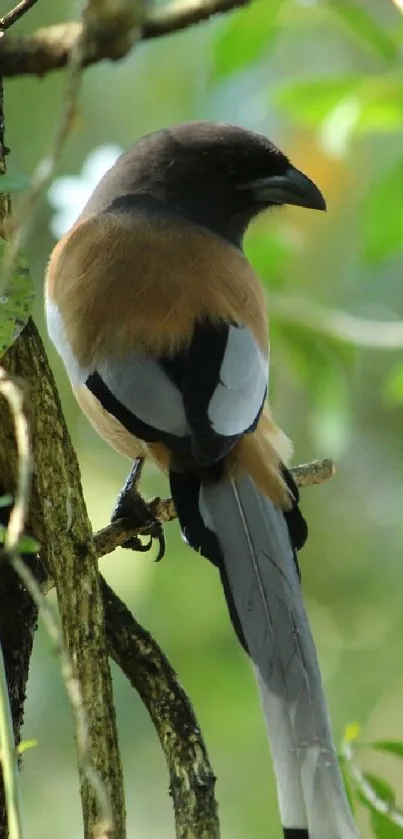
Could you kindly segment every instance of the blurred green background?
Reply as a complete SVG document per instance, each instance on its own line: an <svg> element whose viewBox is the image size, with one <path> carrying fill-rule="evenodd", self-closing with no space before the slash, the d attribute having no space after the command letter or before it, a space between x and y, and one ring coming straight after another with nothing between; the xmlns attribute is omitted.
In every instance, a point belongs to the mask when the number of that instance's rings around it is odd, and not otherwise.
<svg viewBox="0 0 403 839"><path fill-rule="evenodd" d="M322 456L335 457L338 474L327 484L302 491L302 506L310 525L310 541L301 556L304 594L318 649L337 742L350 721L362 724L362 740L386 739L403 740L403 561L403 428L403 323L395 349L376 346L393 332L361 323L361 319L398 321L403 315L403 64L403 17L397 0L259 0L249 8L171 37L139 45L128 59L118 64L104 63L86 71L75 126L55 175L79 176L85 159L97 147L112 143L127 148L142 134L174 122L199 118L232 121L267 134L320 186L328 200L328 216L290 208L261 218L248 235L247 252L267 287L272 333L271 401L276 419L295 443L295 463ZM168 553L161 565L153 564L151 555L118 552L102 561L103 574L165 650L193 702L216 774L223 836L235 839L280 835L273 776L261 714L249 664L234 641L215 570L182 544L176 522L167 527ZM37 635L29 685L24 739L37 738L40 746L25 754L22 784L28 837L70 839L81 835L80 810L71 721L59 671L42 628ZM129 835L173 839L174 827L163 754L142 704L114 667L115 694L126 782ZM10 169L30 175L46 149L60 113L65 80L63 72L42 79L28 78L6 82L7 141L11 148ZM129 466L98 439L73 402L60 361L49 347L68 422L80 459L85 492L94 529L105 525ZM43 278L46 261L54 242L49 226L53 211L45 197L37 208L27 253L37 289L35 316L44 337ZM78 4L61 0L43 0L16 27L15 34L74 17ZM403 767L395 757L364 749L358 755L364 769L388 779L403 806ZM150 469L143 486L147 496L168 493L166 483ZM357 816L364 835L370 835L369 813L361 806ZM350 322L338 316L341 311L355 318Z"/></svg>

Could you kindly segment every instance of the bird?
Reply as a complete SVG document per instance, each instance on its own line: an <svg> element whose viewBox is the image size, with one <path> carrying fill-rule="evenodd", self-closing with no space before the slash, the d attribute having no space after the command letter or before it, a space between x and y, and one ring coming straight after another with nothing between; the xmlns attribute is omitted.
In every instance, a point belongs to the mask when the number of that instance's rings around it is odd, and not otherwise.
<svg viewBox="0 0 403 839"><path fill-rule="evenodd" d="M149 458L167 475L185 542L217 567L235 633L252 662L264 712L276 779L280 816L285 839L354 839L358 836L341 776L316 653L303 602L297 553L307 540L307 526L299 506L298 490L287 467L292 451L291 442L272 418L268 402L269 334L267 303L263 288L243 249L244 234L258 214L288 205L323 211L327 207L320 189L264 135L224 122L195 121L169 126L140 138L104 175L75 223L53 248L46 272L45 304L48 333L63 361L77 401L97 432L116 450L133 461L134 486L142 463Z"/></svg>

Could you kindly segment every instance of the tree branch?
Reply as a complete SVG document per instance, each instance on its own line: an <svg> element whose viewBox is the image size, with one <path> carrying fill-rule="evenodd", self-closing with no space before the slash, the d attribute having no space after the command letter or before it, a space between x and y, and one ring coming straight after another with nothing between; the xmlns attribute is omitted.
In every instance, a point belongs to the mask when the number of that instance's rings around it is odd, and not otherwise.
<svg viewBox="0 0 403 839"><path fill-rule="evenodd" d="M212 17L249 5L250 0L178 0L160 9L157 9L149 14L143 24L141 39L145 40L159 37L179 31L194 25L208 20Z"/></svg>
<svg viewBox="0 0 403 839"><path fill-rule="evenodd" d="M186 837L219 839L219 827L214 790L215 779L208 758L204 742L190 703L168 661L155 641L137 622L122 602L101 577L107 638L109 653L141 697L149 712L159 737L167 761L170 777L170 788L174 803L177 837ZM126 519L120 519L94 534L95 551L98 557L105 555L131 538L145 532L147 525L130 527ZM303 487L316 484L328 479L334 474L334 464L329 458L293 467L291 471L298 486ZM163 523L173 520L177 515L172 500L156 498L148 506L147 520L151 517ZM53 584L49 580L47 590Z"/></svg>
<svg viewBox="0 0 403 839"><path fill-rule="evenodd" d="M155 641L137 622L126 607L101 577L106 626L106 633L109 653L138 693L148 710L159 737L167 762L170 781L170 792L173 799L177 839L219 839L219 826L216 800L214 795L215 779L208 757L201 731L189 700L166 657Z"/></svg>
<svg viewBox="0 0 403 839"><path fill-rule="evenodd" d="M29 416L35 468L32 483L30 514L26 525L28 530L41 544L41 557L50 576L55 580L64 638L82 690L83 703L87 713L89 742L88 759L100 775L110 797L116 834L119 839L125 836L125 813L122 776L113 701L111 677L106 649L105 628L99 578L90 525L82 493L78 463L67 431L54 381L42 343L33 322L29 321L19 338L3 358L3 366L13 375L29 383ZM3 408L0 426L0 473L7 489L13 491L17 473L12 424ZM81 786L86 837L93 839L95 829L99 828L99 813L97 797L84 774L81 763ZM67 497L71 499L73 515L68 516Z"/></svg>
<svg viewBox="0 0 403 839"><path fill-rule="evenodd" d="M190 702L167 658L151 635L136 621L126 606L100 576L103 601L108 652L140 696L149 713L159 738L167 763L169 774L169 787L173 800L177 839L219 839L220 833L217 804L214 791L216 779L209 760L202 733ZM55 583L49 577L43 584L43 593L48 593Z"/></svg>
<svg viewBox="0 0 403 839"><path fill-rule="evenodd" d="M0 30L5 31L15 24L22 16L26 14L29 9L35 4L36 4L37 0L21 0L17 5L0 19Z"/></svg>
<svg viewBox="0 0 403 839"><path fill-rule="evenodd" d="M19 744L21 727L23 722L27 682L34 635L37 623L37 608L21 580L9 563L3 561L0 576L0 642L4 661L13 726L15 747ZM13 418L6 400L0 397L0 494L17 490L19 479L18 460L13 454L15 450ZM3 84L0 78L0 174L6 173L5 124L3 102ZM5 239L11 206L9 194L0 192L0 236ZM0 835L6 837L8 818L3 779L0 777ZM36 556L30 558L32 572L41 584L44 578L43 567ZM3 526L7 526L11 509L3 507L0 511L0 521ZM25 487L20 485L20 492L25 500ZM13 521L18 527L18 518Z"/></svg>
<svg viewBox="0 0 403 839"><path fill-rule="evenodd" d="M66 652L61 631L52 609L47 602L40 586L29 568L28 562L19 555L18 544L23 533L29 502L32 467L31 447L28 421L25 414L23 392L13 380L0 367L0 392L7 399L14 421L18 463L18 478L14 501L7 528L5 543L5 556L29 593L37 609L41 611L42 619L60 662L61 671L73 716L79 766L96 799L98 812L97 836L109 837L113 831L113 819L109 799L102 781L91 762L89 743L87 718L83 703L81 686L76 677L70 660ZM7 805L9 823L11 826L11 800ZM18 827L17 817L14 812L14 822ZM14 835L20 837L19 829ZM6 776L3 756L3 771Z"/></svg>
<svg viewBox="0 0 403 839"><path fill-rule="evenodd" d="M83 67L106 59L118 60L128 54L137 39L141 40L159 37L182 30L221 14L247 5L251 0L181 0L153 12L142 21L128 28L115 30L108 25L107 29L100 20L96 35L89 41L83 60ZM24 75L43 75L49 72L66 66L74 44L82 29L80 22L68 22L37 30L31 35L14 37L6 35L0 42L0 75L10 77Z"/></svg>
<svg viewBox="0 0 403 839"><path fill-rule="evenodd" d="M18 340L4 357L4 366L30 383L31 430L35 463L31 500L31 510L27 525L30 533L42 543L41 555L50 575L42 587L47 592L56 578L63 624L68 624L67 635L69 652L75 651L77 675L80 679L90 728L90 756L109 790L114 811L116 836L124 837L123 814L120 795L122 789L119 756L115 755L118 771L112 769L114 762L107 758L100 733L106 730L108 747L114 749L116 731L112 700L104 675L105 633L110 654L119 665L146 704L158 733L168 764L178 838L183 839L219 839L217 805L214 796L214 778L200 730L189 702L168 662L158 646L97 574L90 528L83 499L77 462L64 420L54 381L43 346L34 324L30 321ZM8 470L17 475L13 434L3 413L0 425L0 475L6 475L6 488L15 487L7 481ZM173 513L171 504L156 499L153 508L162 520ZM94 573L100 586L105 614L105 622L93 593ZM72 498L73 518L71 522L67 507L67 497ZM88 800L84 798L84 807L88 813ZM77 659L77 644L82 645Z"/></svg>
<svg viewBox="0 0 403 839"><path fill-rule="evenodd" d="M79 25L79 31L69 54L67 79L65 91L62 101L61 115L56 123L56 127L47 152L36 167L27 190L19 207L18 215L13 227L12 235L7 244L1 265L0 288L0 296L5 292L19 253L23 247L29 231L35 205L41 193L51 179L56 164L73 125L81 83L83 60L83 56L92 37L92 21L90 0L83 11L82 19Z"/></svg>
<svg viewBox="0 0 403 839"><path fill-rule="evenodd" d="M147 534L147 523L143 526L131 525L127 519L118 519L93 535L96 555L99 558L113 551L135 536ZM322 459L292 467L290 470L298 487L305 487L321 483L332 477L335 473L335 467L333 461L329 459ZM165 499L155 498L147 505L148 511L148 519L154 519L162 524L168 523L176 518L176 511L172 499Z"/></svg>

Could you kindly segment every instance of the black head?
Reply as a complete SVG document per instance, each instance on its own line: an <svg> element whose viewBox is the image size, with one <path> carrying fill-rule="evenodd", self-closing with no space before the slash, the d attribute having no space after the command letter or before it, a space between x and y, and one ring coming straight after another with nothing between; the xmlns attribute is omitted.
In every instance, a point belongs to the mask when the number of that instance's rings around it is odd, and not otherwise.
<svg viewBox="0 0 403 839"><path fill-rule="evenodd" d="M96 190L97 204L108 202L125 195L142 193L157 199L188 218L239 245L250 220L264 209L285 204L293 204L323 211L326 207L323 196L311 180L292 166L287 157L265 137L239 127L217 122L189 122L145 136L127 153L121 157Z"/></svg>

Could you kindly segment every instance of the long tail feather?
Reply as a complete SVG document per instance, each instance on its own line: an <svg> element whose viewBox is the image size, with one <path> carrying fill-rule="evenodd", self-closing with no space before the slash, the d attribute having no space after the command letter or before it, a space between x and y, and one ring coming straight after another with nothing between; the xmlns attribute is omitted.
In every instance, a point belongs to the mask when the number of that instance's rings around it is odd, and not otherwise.
<svg viewBox="0 0 403 839"><path fill-rule="evenodd" d="M205 526L216 534L222 553L225 572L233 600L233 605L255 669L265 715L277 779L279 804L285 836L302 838L308 830L309 839L356 839L357 834L346 796L339 768L315 650L302 599L299 580L284 516L267 498L260 494L252 480L245 475L235 480L203 484L200 492L199 509Z"/></svg>

